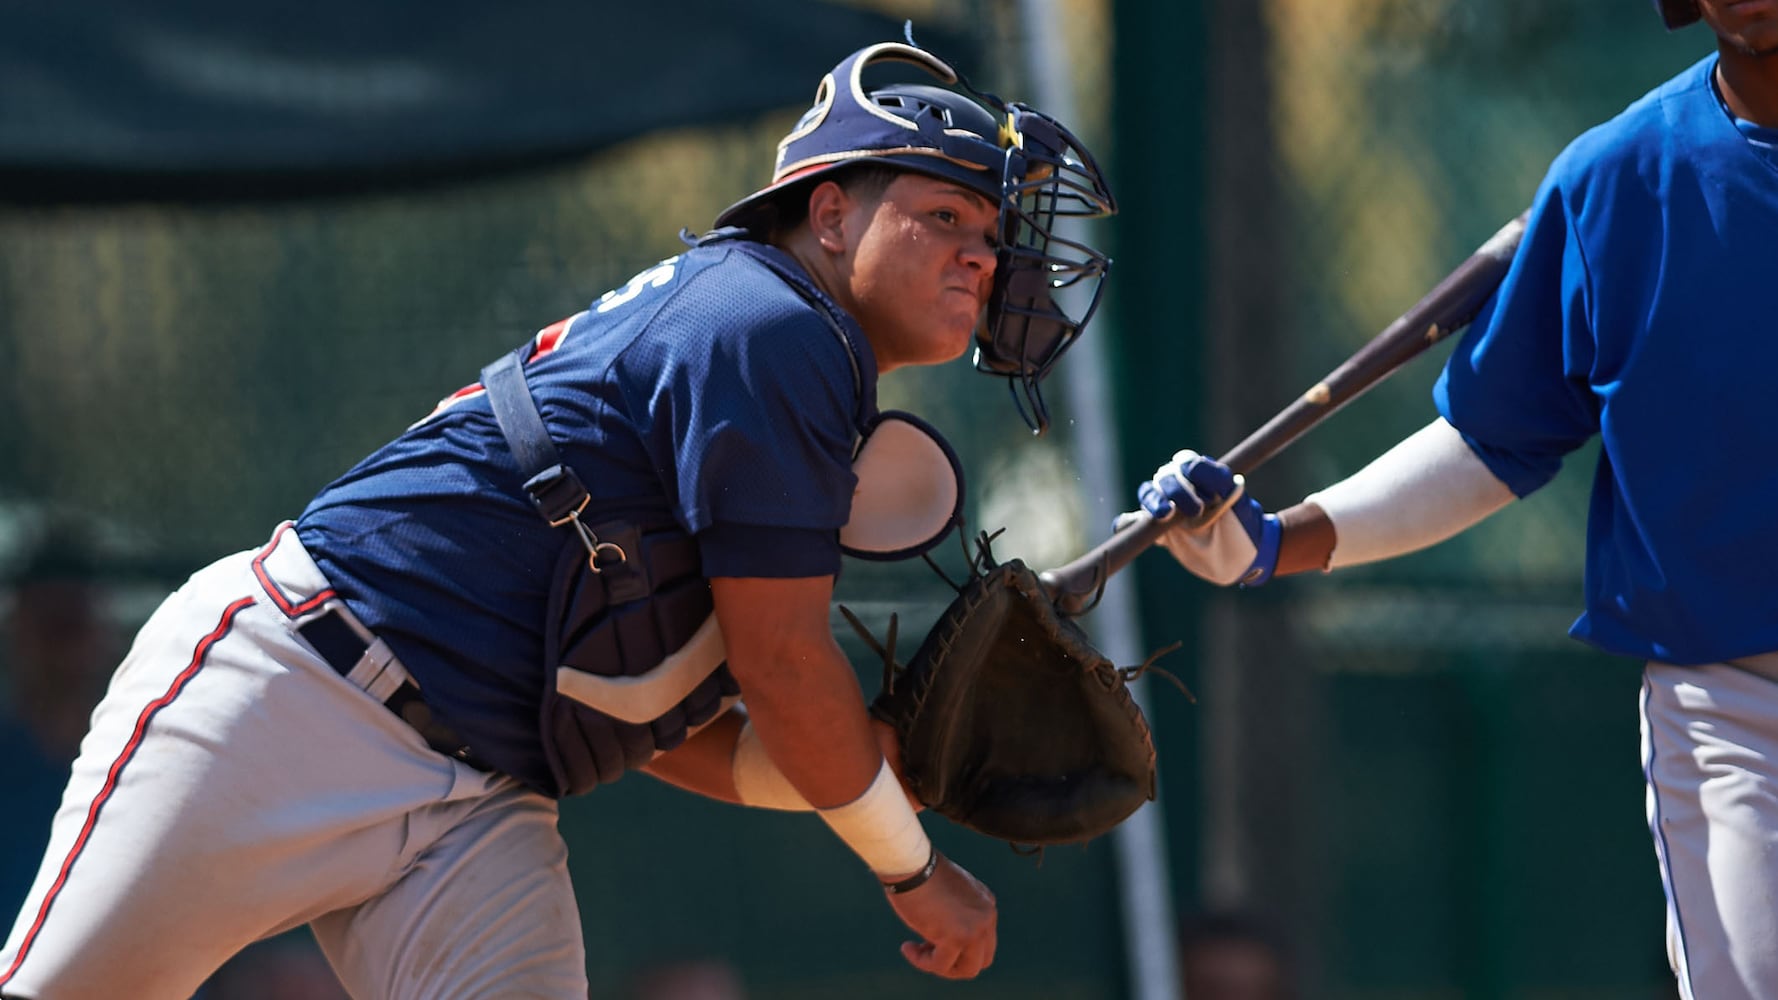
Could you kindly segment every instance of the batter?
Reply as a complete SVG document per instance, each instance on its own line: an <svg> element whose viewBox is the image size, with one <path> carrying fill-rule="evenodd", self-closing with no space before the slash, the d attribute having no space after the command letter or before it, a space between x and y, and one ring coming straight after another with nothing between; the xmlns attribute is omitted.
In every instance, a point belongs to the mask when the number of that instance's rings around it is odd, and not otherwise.
<svg viewBox="0 0 1778 1000"><path fill-rule="evenodd" d="M1570 631L1583 642L1645 663L1641 707L1648 814L1668 903L1668 951L1682 996L1690 1000L1778 999L1778 532L1778 426L1768 414L1778 350L1772 289L1778 278L1778 5L1769 0L1670 0L1657 4L1673 28L1700 18L1716 33L1718 50L1578 139L1555 160L1536 196L1527 231L1504 283L1449 359L1433 394L1440 418L1356 474L1275 515L1247 496L1207 526L1175 529L1163 541L1187 569L1216 583L1258 586L1274 575L1364 563L1414 551L1453 535L1550 481L1566 456L1596 435L1602 444L1588 521L1584 611ZM1235 479L1223 464L1184 450L1137 490L1150 514L1195 513L1236 493Z"/></svg>

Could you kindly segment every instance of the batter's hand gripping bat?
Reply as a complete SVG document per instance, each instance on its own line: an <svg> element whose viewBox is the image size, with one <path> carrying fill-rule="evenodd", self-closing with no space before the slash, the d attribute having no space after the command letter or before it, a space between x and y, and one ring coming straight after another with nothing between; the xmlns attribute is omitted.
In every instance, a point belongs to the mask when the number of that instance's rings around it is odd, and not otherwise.
<svg viewBox="0 0 1778 1000"><path fill-rule="evenodd" d="M1468 324L1503 280L1524 233L1529 211L1511 220L1414 305L1327 376L1220 458L1236 474L1248 474L1323 420L1436 343ZM1140 511L1107 541L1068 564L1040 574L1040 580L1064 615L1079 614L1092 604L1106 581L1175 526L1173 519L1156 519Z"/></svg>

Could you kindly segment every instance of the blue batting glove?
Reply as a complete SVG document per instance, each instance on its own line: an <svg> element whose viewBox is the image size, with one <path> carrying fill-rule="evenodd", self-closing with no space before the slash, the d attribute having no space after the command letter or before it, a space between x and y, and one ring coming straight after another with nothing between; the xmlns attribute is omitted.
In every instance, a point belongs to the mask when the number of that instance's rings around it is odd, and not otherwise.
<svg viewBox="0 0 1778 1000"><path fill-rule="evenodd" d="M1158 520L1176 514L1188 523L1162 537L1161 542L1190 572L1214 583L1256 587L1268 581L1276 570L1282 529L1275 515L1267 513L1258 501L1242 494L1224 512L1203 524L1189 524L1190 520L1224 505L1241 486L1227 465L1189 450L1182 450L1138 488L1138 500L1143 509Z"/></svg>
<svg viewBox="0 0 1778 1000"><path fill-rule="evenodd" d="M1236 477L1227 465L1189 450L1176 452L1173 460L1159 468L1153 478L1138 486L1138 500L1145 511L1158 520L1176 513L1189 520L1222 503L1236 488Z"/></svg>

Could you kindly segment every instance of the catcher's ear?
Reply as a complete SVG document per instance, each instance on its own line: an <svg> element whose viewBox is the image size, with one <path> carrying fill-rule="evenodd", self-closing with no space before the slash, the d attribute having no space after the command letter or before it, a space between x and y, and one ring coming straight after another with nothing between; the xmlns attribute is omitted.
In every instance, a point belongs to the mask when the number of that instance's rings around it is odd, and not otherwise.
<svg viewBox="0 0 1778 1000"><path fill-rule="evenodd" d="M961 518L965 493L961 466L952 448L934 428L911 414L886 410L868 431L853 462L853 471L857 479L848 523L840 533L841 548L848 555L882 562L919 556L941 542Z"/></svg>

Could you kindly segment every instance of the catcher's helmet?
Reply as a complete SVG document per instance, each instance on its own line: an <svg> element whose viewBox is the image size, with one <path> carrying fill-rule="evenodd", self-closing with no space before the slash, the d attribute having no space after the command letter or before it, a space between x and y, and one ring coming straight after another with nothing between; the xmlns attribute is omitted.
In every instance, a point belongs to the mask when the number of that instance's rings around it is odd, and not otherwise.
<svg viewBox="0 0 1778 1000"><path fill-rule="evenodd" d="M1037 385L1085 327L1096 307L1109 259L1097 250L1059 236L1052 230L1058 217L1104 217L1116 209L1105 179L1088 151L1059 123L1034 109L975 90L948 63L912 44L883 42L854 52L822 79L811 107L780 143L771 183L721 212L715 225L743 227L763 236L774 227L780 200L805 195L815 179L845 166L873 163L950 180L978 192L999 205L999 249L994 284L984 322L977 332L977 370L1009 378L1023 417L1041 434L1049 419ZM924 84L896 84L865 90L863 70L880 63L911 63L945 84L963 87L968 93ZM1079 285L1083 295L1070 311L1055 300L1056 289Z"/></svg>
<svg viewBox="0 0 1778 1000"><path fill-rule="evenodd" d="M1662 16L1665 24L1670 31L1692 24L1701 18L1697 0L1654 0L1656 8Z"/></svg>

